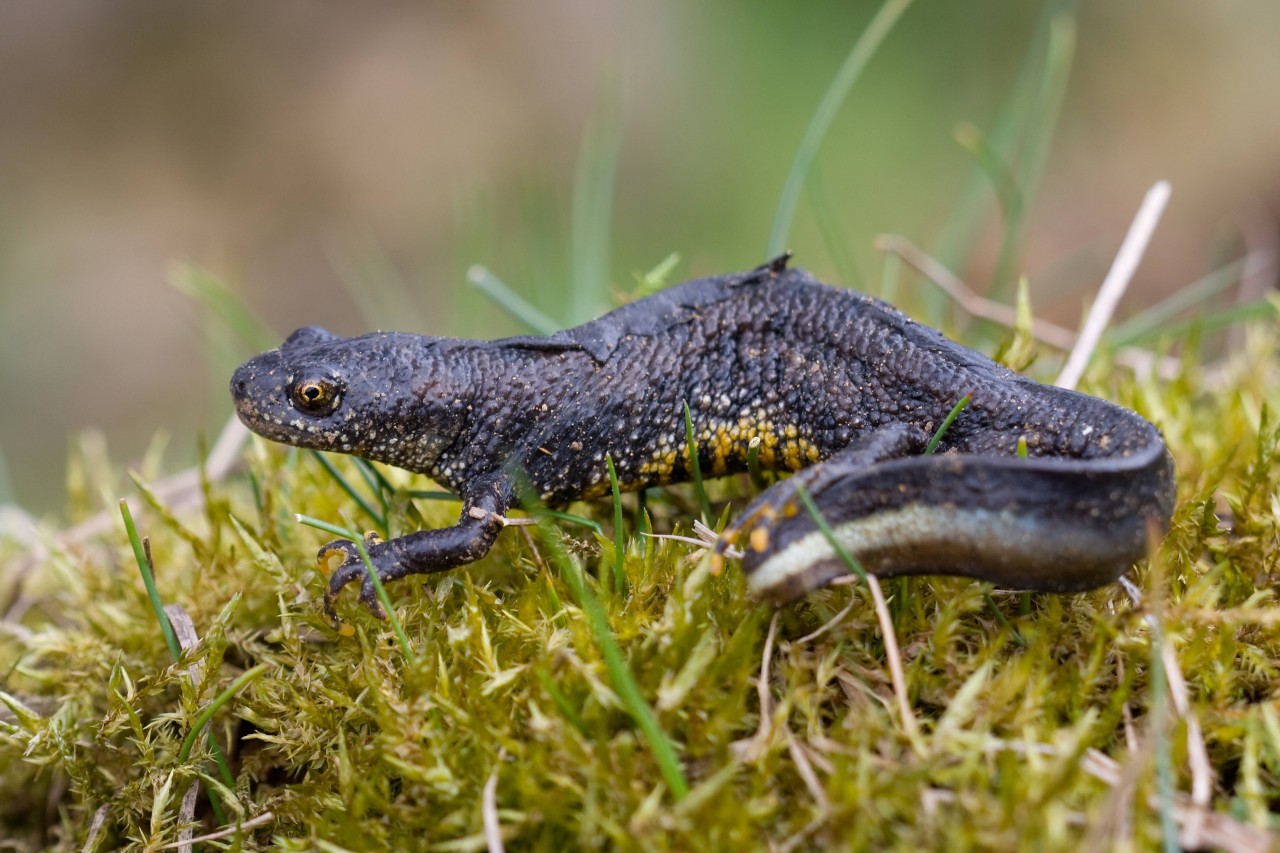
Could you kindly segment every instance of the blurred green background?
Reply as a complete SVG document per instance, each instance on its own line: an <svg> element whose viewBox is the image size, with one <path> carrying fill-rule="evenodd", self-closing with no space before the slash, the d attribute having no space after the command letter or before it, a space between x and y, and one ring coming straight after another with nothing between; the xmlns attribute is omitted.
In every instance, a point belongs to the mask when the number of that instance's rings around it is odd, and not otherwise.
<svg viewBox="0 0 1280 853"><path fill-rule="evenodd" d="M378 325L434 334L494 336L521 330L465 283L468 266L481 262L559 321L581 320L673 251L681 255L677 278L744 268L763 260L779 192L815 105L878 4L859 2L545 2L336 4L14 0L0 8L0 414L0 498L43 512L61 507L68 440L86 428L101 429L117 459L136 459L159 429L172 433L172 466L194 459L197 434L212 435L231 411L224 384L229 363L249 352L210 347L200 306L171 284L179 261L212 270L281 334L313 322L350 335ZM1104 271L1144 191L1160 177L1172 181L1173 199L1138 276L1128 307L1185 284L1250 245L1273 240L1280 185L1280 3L1095 0L1053 7L1073 12L1072 64L1043 179L1029 211L1020 268L1029 274L1037 313L1071 323ZM990 130L1025 61L1043 63L1044 7L1019 0L916 0L874 58L823 143L814 181L829 212L825 238L806 194L789 240L801 264L831 280L876 287L882 266L871 242L878 233L899 232L938 252L974 162L952 135L962 121ZM1000 217L987 207L972 251L950 259L971 282L986 281L999 247ZM608 279L582 299L569 297L575 234ZM597 200L574 225L574 188ZM373 292L382 306L357 308Z"/></svg>

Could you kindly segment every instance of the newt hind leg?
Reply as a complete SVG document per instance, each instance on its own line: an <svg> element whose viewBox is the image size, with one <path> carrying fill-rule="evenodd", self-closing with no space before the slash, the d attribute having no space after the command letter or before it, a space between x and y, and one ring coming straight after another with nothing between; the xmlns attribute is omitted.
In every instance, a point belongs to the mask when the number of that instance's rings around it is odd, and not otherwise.
<svg viewBox="0 0 1280 853"><path fill-rule="evenodd" d="M757 554L767 553L771 547L774 527L804 510L798 494L799 487L803 487L821 509L821 493L828 485L885 460L921 453L927 443L927 437L919 428L903 423L891 423L873 430L859 437L847 447L824 461L801 471L763 491L725 530L716 544L713 553L713 567L718 571L722 566L726 550L746 537L743 550Z"/></svg>

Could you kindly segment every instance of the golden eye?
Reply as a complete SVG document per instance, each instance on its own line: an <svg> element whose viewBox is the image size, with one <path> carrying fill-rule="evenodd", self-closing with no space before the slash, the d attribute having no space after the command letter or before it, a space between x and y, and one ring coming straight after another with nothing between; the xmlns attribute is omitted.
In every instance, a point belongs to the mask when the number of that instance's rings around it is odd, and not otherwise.
<svg viewBox="0 0 1280 853"><path fill-rule="evenodd" d="M292 394L296 406L305 411L318 414L326 414L336 408L339 396L337 388L327 380L316 378L307 378L298 381L293 387Z"/></svg>

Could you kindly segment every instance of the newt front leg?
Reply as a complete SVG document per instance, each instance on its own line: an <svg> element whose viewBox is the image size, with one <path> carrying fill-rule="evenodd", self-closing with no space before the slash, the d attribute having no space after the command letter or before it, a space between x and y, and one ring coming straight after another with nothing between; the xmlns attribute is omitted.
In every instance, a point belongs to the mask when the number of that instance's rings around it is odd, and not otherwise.
<svg viewBox="0 0 1280 853"><path fill-rule="evenodd" d="M504 516L510 505L510 487L505 481L496 479L479 487L465 499L460 521L452 527L420 531L387 541L373 544L367 548L371 562L384 584L408 575L433 573L450 569L478 560L489 551L504 525ZM323 564L336 550L345 555L344 561L331 577L325 594L324 607L330 618L337 618L332 603L345 585L362 577L359 600L378 616L383 616L376 594L376 589L354 544L346 540L335 540L320 548L318 559Z"/></svg>

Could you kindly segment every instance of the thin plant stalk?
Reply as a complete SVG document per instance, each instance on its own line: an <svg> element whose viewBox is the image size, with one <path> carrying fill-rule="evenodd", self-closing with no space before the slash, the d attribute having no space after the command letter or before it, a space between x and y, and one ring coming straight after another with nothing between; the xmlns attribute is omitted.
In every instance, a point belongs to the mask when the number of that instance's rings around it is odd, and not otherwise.
<svg viewBox="0 0 1280 853"><path fill-rule="evenodd" d="M891 615L878 580L866 572L860 562L839 540L831 527L802 484L796 483L796 490L799 498L828 543L848 569L866 583L872 595L885 646L886 656L904 730L914 746L921 748L919 729L908 700L904 673Z"/></svg>
<svg viewBox="0 0 1280 853"><path fill-rule="evenodd" d="M589 587L580 568L565 552L557 530L548 523L538 524L539 536L551 563L556 566L559 576L568 586L586 617L595 640L604 660L614 688L626 709L650 746L654 759L667 786L678 801L688 795L689 787L674 744L660 725L653 710L645 700L625 660L609 625L607 615L599 600Z"/></svg>
<svg viewBox="0 0 1280 853"><path fill-rule="evenodd" d="M374 586L377 597L383 608L406 658L412 664L416 662L416 657L379 576L370 559L362 537L352 530L301 514L295 514L295 521L351 541L355 547L365 567L367 574Z"/></svg>
<svg viewBox="0 0 1280 853"><path fill-rule="evenodd" d="M510 316L537 334L550 335L559 329L560 325L530 303L485 267L477 264L469 268L466 277L469 282L487 296Z"/></svg>
<svg viewBox="0 0 1280 853"><path fill-rule="evenodd" d="M201 712L192 725L182 744L178 757L178 764L185 764L189 757L198 735L209 722L217 711L249 683L267 671L271 665L264 663L247 670L239 676Z"/></svg>
<svg viewBox="0 0 1280 853"><path fill-rule="evenodd" d="M615 551L610 592L623 593L625 584L624 578L625 574L624 566L625 550L625 534L623 522L623 512L619 482L611 455L606 455L606 461L611 487L613 505L614 525L614 541Z"/></svg>
<svg viewBox="0 0 1280 853"><path fill-rule="evenodd" d="M932 436L925 449L924 455L933 455L946 433L959 415L971 400L971 395L965 394L952 408Z"/></svg>
<svg viewBox="0 0 1280 853"><path fill-rule="evenodd" d="M360 494L323 453L313 450L311 454L321 466L340 487L370 518L377 526L380 533L384 536L388 534L387 521L364 496Z"/></svg>
<svg viewBox="0 0 1280 853"><path fill-rule="evenodd" d="M712 520L709 503L704 487L698 453L698 446L695 439L691 413L688 404L683 402L683 411L685 422L687 456L691 479L698 502L703 523L708 525L712 524Z"/></svg>
<svg viewBox="0 0 1280 853"><path fill-rule="evenodd" d="M767 247L766 257L776 257L784 252L799 198L823 140L841 105L859 78L866 65L902 14L911 5L911 0L886 0L879 9L855 43L818 104L798 148L781 193Z"/></svg>
<svg viewBox="0 0 1280 853"><path fill-rule="evenodd" d="M181 658L181 649L175 632L163 610L163 605L155 580L150 557L146 547L138 534L126 500L120 499L119 506L127 534L155 616L166 644L175 662Z"/></svg>

